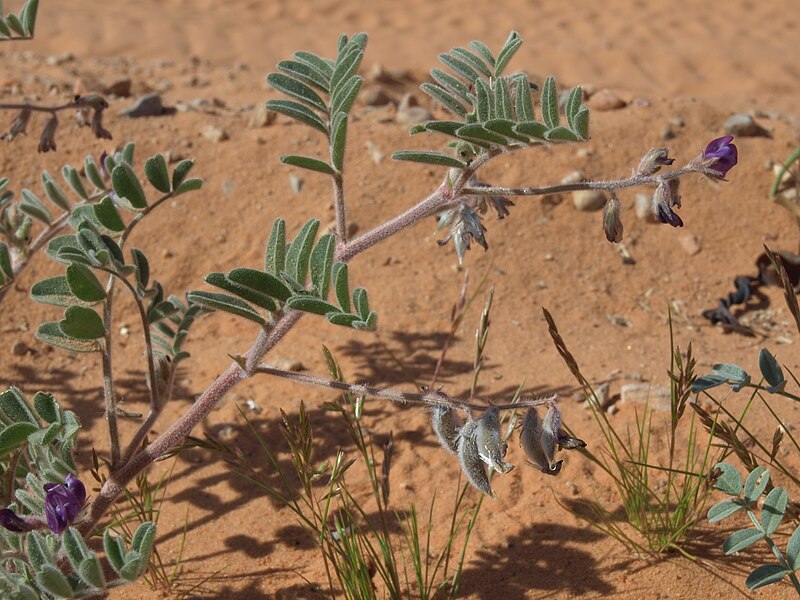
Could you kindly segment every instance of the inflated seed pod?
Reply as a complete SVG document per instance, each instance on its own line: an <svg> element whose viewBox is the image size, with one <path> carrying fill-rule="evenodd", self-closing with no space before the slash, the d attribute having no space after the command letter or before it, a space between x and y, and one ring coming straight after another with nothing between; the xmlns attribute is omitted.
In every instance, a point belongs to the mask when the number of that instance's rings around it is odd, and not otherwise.
<svg viewBox="0 0 800 600"><path fill-rule="evenodd" d="M475 440L480 458L494 470L504 474L512 470L514 465L503 460L507 451L507 444L502 441L500 431L499 408L493 407L486 411L476 422Z"/></svg>
<svg viewBox="0 0 800 600"><path fill-rule="evenodd" d="M541 419L536 408L532 406L528 410L523 418L520 435L520 443L527 457L529 464L541 470L548 470L548 461L539 443L539 438L542 427Z"/></svg>
<svg viewBox="0 0 800 600"><path fill-rule="evenodd" d="M458 432L462 425L461 421L456 413L451 407L443 406L435 406L432 411L431 420L433 429L437 436L441 444L445 449L454 454L458 454Z"/></svg>
<svg viewBox="0 0 800 600"><path fill-rule="evenodd" d="M561 412L555 404L551 404L544 416L542 420L542 432L539 436L539 444L542 448L547 459L547 463L551 470L556 463L556 445L558 442L558 430L561 429Z"/></svg>
<svg viewBox="0 0 800 600"><path fill-rule="evenodd" d="M494 495L486 469L485 465L478 452L475 436L477 425L476 421L470 419L461 429L459 433L458 448L458 455L460 464L464 473L471 484L483 493L490 496Z"/></svg>

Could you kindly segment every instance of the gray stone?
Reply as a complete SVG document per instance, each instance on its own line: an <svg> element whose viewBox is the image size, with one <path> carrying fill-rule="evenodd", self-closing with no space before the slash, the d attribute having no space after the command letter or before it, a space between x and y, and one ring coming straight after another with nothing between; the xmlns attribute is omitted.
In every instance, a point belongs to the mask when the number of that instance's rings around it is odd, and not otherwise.
<svg viewBox="0 0 800 600"><path fill-rule="evenodd" d="M134 105L121 111L120 114L131 118L135 118L153 116L159 116L165 113L165 107L163 106L161 96L157 93L153 93L141 96L135 101Z"/></svg>
<svg viewBox="0 0 800 600"><path fill-rule="evenodd" d="M724 127L725 133L737 137L771 137L770 132L756 122L753 117L747 114L734 114L726 120Z"/></svg>

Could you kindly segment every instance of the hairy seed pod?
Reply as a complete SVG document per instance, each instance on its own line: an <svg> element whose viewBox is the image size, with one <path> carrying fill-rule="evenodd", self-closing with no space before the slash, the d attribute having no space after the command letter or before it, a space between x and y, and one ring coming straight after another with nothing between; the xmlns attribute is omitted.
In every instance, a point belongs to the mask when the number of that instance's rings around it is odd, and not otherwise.
<svg viewBox="0 0 800 600"><path fill-rule="evenodd" d="M457 454L458 450L459 436L458 432L462 424L454 410L450 407L440 405L433 407L431 419L433 429L439 439L440 443L445 449L453 454Z"/></svg>
<svg viewBox="0 0 800 600"><path fill-rule="evenodd" d="M556 404L551 404L542 422L542 431L539 438L540 445L547 458L549 468L552 470L556 464L555 455L558 433L561 423L561 414Z"/></svg>
<svg viewBox="0 0 800 600"><path fill-rule="evenodd" d="M494 496L486 469L485 465L478 452L478 448L475 439L477 424L474 420L469 420L461 429L459 433L458 454L460 464L464 473L471 484L483 493L490 496Z"/></svg>
<svg viewBox="0 0 800 600"><path fill-rule="evenodd" d="M502 441L500 433L499 408L491 407L476 422L475 440L480 458L494 470L504 474L512 470L514 465L503 461L507 451L507 445Z"/></svg>
<svg viewBox="0 0 800 600"><path fill-rule="evenodd" d="M547 458L542 449L539 443L539 439L542 429L542 423L537 411L536 407L530 407L527 412L523 420L520 436L520 443L531 465L543 471L549 470Z"/></svg>

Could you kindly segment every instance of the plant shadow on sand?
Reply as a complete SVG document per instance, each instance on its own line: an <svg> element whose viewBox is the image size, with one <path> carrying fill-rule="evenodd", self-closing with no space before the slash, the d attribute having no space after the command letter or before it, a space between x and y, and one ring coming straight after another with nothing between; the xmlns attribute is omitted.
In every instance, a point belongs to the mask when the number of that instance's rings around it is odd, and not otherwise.
<svg viewBox="0 0 800 600"><path fill-rule="evenodd" d="M473 559L467 561L463 574L461 589L464 593L474 595L482 600L495 600L499 598L525 598L533 589L545 592L568 592L572 597L589 593L602 595L615 593L615 587L605 581L597 561L591 553L580 548L581 544L590 544L601 539L603 535L590 529L556 524L536 524L523 529L520 533L509 538L504 545L475 550ZM631 560L615 567L625 569L630 567Z"/></svg>

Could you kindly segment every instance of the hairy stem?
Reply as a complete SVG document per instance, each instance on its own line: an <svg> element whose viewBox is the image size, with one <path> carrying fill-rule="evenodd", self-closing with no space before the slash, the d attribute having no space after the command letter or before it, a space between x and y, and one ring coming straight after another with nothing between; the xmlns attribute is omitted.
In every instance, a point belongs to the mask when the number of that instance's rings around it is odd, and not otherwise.
<svg viewBox="0 0 800 600"><path fill-rule="evenodd" d="M29 103L0 103L0 110L28 110L36 112L45 112L54 115L60 111L79 108L85 108L87 104L78 100L63 104L54 106L40 106Z"/></svg>
<svg viewBox="0 0 800 600"><path fill-rule="evenodd" d="M113 297L113 276L111 276L106 286L106 299L104 306L103 322L106 330L104 347L102 353L103 383L103 391L106 407L106 416L109 436L112 470L118 466L120 458L119 436L117 422L117 410L116 397L113 384L112 355L112 330L111 326Z"/></svg>
<svg viewBox="0 0 800 600"><path fill-rule="evenodd" d="M696 167L687 166L680 169L654 175L647 176L635 174L627 178L617 180L594 182L580 182L540 187L522 187L518 188L491 186L465 187L461 190L461 194L468 195L534 196L552 194L564 192L586 190L602 190L611 191L624 188L645 185L656 185L662 181L678 178L691 173L700 172Z"/></svg>
<svg viewBox="0 0 800 600"><path fill-rule="evenodd" d="M304 384L330 388L351 393L357 396L369 396L403 404L413 404L427 406L443 406L466 411L484 411L493 407L502 410L512 410L526 407L548 405L552 404L558 399L556 395L540 398L522 399L515 403L501 404L492 405L467 401L452 397L438 390L424 389L423 393L415 393L389 389L381 389L359 384L349 384L334 380L293 372L285 371L264 365L259 365L255 372L267 374L291 380Z"/></svg>
<svg viewBox="0 0 800 600"><path fill-rule="evenodd" d="M335 215L335 228L337 239L337 245L345 245L347 241L346 213L342 174L332 175Z"/></svg>
<svg viewBox="0 0 800 600"><path fill-rule="evenodd" d="M162 434L145 448L135 454L119 469L111 473L90 507L88 517L80 526L81 531L85 533L91 530L132 478L155 461L176 447L191 430L204 419L231 388L248 376L235 361L200 395L186 412ZM302 313L297 311L291 311L281 315L274 323L269 331L262 334L248 352L248 360L257 357L256 362L281 340L301 317Z"/></svg>

